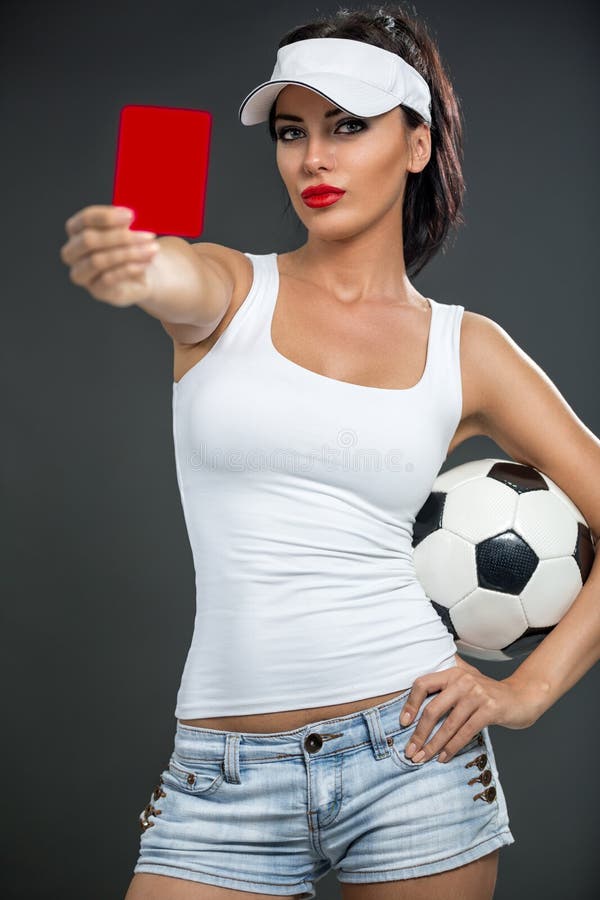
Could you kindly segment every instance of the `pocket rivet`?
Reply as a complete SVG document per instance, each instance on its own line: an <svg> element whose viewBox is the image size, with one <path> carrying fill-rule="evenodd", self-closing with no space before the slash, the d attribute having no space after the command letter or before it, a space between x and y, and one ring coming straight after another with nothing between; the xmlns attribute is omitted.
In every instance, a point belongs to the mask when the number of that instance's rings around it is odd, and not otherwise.
<svg viewBox="0 0 600 900"><path fill-rule="evenodd" d="M160 784L155 787L153 794L153 800L157 800L161 797L166 797L166 795L165 791L161 789ZM162 779L161 782L162 784Z"/></svg>
<svg viewBox="0 0 600 900"><path fill-rule="evenodd" d="M143 832L150 827L151 827L155 824L147 818L151 815L157 816L162 814L162 810L155 809L153 805L150 802L144 809L140 815L139 818L141 830Z"/></svg>
<svg viewBox="0 0 600 900"><path fill-rule="evenodd" d="M493 802L496 797L496 788L493 786L487 788L482 792L474 796L472 800L482 799L489 803Z"/></svg>
<svg viewBox="0 0 600 900"><path fill-rule="evenodd" d="M477 782L481 782L485 786L489 785L492 779L492 773L490 769L486 769L482 774L469 780L466 784L471 785Z"/></svg>
<svg viewBox="0 0 600 900"><path fill-rule="evenodd" d="M187 775L187 779L188 784L193 785L195 782L195 776L191 773Z"/></svg>
<svg viewBox="0 0 600 900"><path fill-rule="evenodd" d="M486 766L488 761L487 755L484 753L479 755L473 760L466 764L465 767L467 768L475 765L479 770L483 770Z"/></svg>
<svg viewBox="0 0 600 900"><path fill-rule="evenodd" d="M391 736L389 737L387 737L387 742L388 746L392 746L394 742L394 738Z"/></svg>

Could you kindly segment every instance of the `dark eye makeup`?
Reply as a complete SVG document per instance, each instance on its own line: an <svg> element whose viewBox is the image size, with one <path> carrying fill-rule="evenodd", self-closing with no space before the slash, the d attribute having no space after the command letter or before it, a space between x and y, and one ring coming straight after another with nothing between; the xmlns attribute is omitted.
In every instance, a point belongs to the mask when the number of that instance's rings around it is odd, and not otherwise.
<svg viewBox="0 0 600 900"><path fill-rule="evenodd" d="M350 134L358 133L367 128L366 123L359 119L354 118L352 119L346 119L337 124L336 129L347 124L353 125L357 124L361 126L358 130L354 130L345 133ZM286 139L284 137L289 131L302 131L298 127L292 126L285 126L277 130L277 138L283 142L294 142L296 138Z"/></svg>

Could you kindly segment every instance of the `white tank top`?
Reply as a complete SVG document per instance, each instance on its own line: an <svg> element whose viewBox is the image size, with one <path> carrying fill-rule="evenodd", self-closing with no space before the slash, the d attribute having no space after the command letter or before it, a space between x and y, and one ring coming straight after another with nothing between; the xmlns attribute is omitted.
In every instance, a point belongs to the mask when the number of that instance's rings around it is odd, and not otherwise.
<svg viewBox="0 0 600 900"><path fill-rule="evenodd" d="M193 634L177 695L176 718L216 717L302 709L343 703L403 690L419 675L455 666L456 644L417 579L413 563L412 532L415 517L429 495L460 420L462 405L459 345L463 307L432 300L426 366L420 381L409 389L387 389L346 383L308 370L278 353L271 340L271 324L279 288L277 254L246 254L255 270L249 295L208 353L173 384L173 429L177 479L195 568L196 612Z"/></svg>

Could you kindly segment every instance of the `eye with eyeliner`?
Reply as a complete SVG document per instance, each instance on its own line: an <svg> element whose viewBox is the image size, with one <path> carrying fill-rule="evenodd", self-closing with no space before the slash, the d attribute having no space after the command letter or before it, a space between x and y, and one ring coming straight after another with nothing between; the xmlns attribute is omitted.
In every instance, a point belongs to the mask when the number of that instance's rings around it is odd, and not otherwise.
<svg viewBox="0 0 600 900"><path fill-rule="evenodd" d="M367 128L366 124L360 119L352 118L354 119L346 119L337 124L336 129L347 124L358 124L362 127L355 131L346 132L349 134L359 133ZM293 142L297 139L292 138L291 140L284 140L283 136L290 131L301 131L300 128L293 126L284 126L277 131L278 139L285 143L286 142Z"/></svg>

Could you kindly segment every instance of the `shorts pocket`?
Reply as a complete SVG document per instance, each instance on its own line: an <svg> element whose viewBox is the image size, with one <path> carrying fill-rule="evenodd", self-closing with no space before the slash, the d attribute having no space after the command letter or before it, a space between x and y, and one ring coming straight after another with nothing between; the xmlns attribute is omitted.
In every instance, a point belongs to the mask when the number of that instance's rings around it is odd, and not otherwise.
<svg viewBox="0 0 600 900"><path fill-rule="evenodd" d="M174 753L169 761L167 771L162 775L166 783L170 783L172 787L183 793L195 796L202 795L204 796L215 793L224 781L224 769L222 761L211 760L181 759Z"/></svg>
<svg viewBox="0 0 600 900"><path fill-rule="evenodd" d="M416 762L412 759L406 757L405 751L413 736L417 723L393 736L393 742L390 746L391 759L398 768L405 770L426 768L430 764L438 765L437 760L442 748L430 758L424 761ZM472 758L479 754L486 753L484 733L480 731L463 747L454 754L449 764L455 759L468 755ZM445 717L435 725L426 742L430 742L439 728L444 724Z"/></svg>

